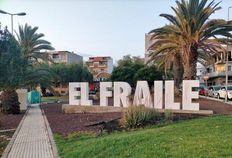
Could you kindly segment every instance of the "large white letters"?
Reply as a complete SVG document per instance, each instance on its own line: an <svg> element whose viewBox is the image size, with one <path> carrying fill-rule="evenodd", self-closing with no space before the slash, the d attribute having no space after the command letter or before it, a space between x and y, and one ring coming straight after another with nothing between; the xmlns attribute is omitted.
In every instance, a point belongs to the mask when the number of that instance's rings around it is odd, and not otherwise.
<svg viewBox="0 0 232 158"><path fill-rule="evenodd" d="M92 100L89 100L89 86L87 82L82 82L81 85L81 105L92 105Z"/></svg>
<svg viewBox="0 0 232 158"><path fill-rule="evenodd" d="M100 82L100 106L108 106L108 98L111 97L112 97L112 91L109 91L109 88L112 88L112 82Z"/></svg>
<svg viewBox="0 0 232 158"><path fill-rule="evenodd" d="M70 82L69 85L69 104L72 105L80 105L80 99L77 98L80 98L80 91L77 89L80 89L80 83L78 82Z"/></svg>
<svg viewBox="0 0 232 158"><path fill-rule="evenodd" d="M117 107L128 107L130 104L129 96L131 93L131 87L128 83L124 82L114 82L114 106Z"/></svg>
<svg viewBox="0 0 232 158"><path fill-rule="evenodd" d="M154 108L157 109L163 109L163 81L154 81Z"/></svg>
<svg viewBox="0 0 232 158"><path fill-rule="evenodd" d="M163 109L180 110L180 103L174 103L174 81L165 81L165 99L163 102L163 81L154 81L154 102L152 99L147 81L138 81L136 87L134 96L133 105L137 106L139 105L143 105L150 108ZM130 96L132 91L131 87L128 83L124 82L114 82L114 86L112 82L100 82L100 106L108 106L108 99L113 96L113 102L114 102L113 106L118 107L127 107L131 104L129 96ZM69 105L82 105L89 106L93 105L92 100L89 100L89 86L87 82L69 82ZM198 99L199 97L197 91L192 91L192 87L199 87L199 80L183 80L182 99L182 110L188 110L199 111L199 103L193 103L191 99Z"/></svg>
<svg viewBox="0 0 232 158"><path fill-rule="evenodd" d="M174 81L165 81L165 109L170 109L179 110L180 108L180 103L175 103L174 100Z"/></svg>
<svg viewBox="0 0 232 158"><path fill-rule="evenodd" d="M199 98L198 91L192 91L192 88L195 87L199 87L199 81L197 80L184 80L183 83L183 91L182 100L183 106L183 110L192 110L199 111L199 103L192 103L192 99L197 99Z"/></svg>
<svg viewBox="0 0 232 158"><path fill-rule="evenodd" d="M70 83L69 84L69 104L72 105L92 105L92 100L89 100L89 87L87 82L72 82Z"/></svg>
<svg viewBox="0 0 232 158"><path fill-rule="evenodd" d="M149 87L147 81L138 81L136 87L136 92L135 90L133 105L137 106L138 105L144 105L144 106L152 108L153 106L153 105L150 92L149 89Z"/></svg>

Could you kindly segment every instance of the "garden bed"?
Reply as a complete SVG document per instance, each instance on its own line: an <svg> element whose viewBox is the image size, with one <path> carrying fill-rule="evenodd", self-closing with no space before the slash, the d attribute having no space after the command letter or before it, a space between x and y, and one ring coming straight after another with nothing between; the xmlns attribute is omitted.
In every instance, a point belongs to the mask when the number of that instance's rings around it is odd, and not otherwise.
<svg viewBox="0 0 232 158"><path fill-rule="evenodd" d="M71 133L83 131L89 131L97 133L99 133L103 130L104 122L115 122L112 120L116 120L122 116L122 113L117 112L107 113L101 113L81 114L64 114L62 111L62 104L42 104L41 107L44 111L48 120L53 133L57 133L65 136Z"/></svg>
<svg viewBox="0 0 232 158"><path fill-rule="evenodd" d="M24 115L24 113L18 114L19 115L15 115L9 114L11 115L5 115L1 113L0 114L0 157L1 157L3 152L4 152L5 149L12 137L15 131Z"/></svg>
<svg viewBox="0 0 232 158"><path fill-rule="evenodd" d="M121 117L122 113L118 112L104 113L98 113L70 114L66 114L62 113L62 105L60 104L45 104L41 105L41 106L43 110L44 110L52 130L54 134L55 133L62 134L60 135L66 136L72 133L83 131L89 131L97 133L103 132L101 131L105 129L109 131L114 130L120 130L121 127L118 127L118 124L117 119ZM232 106L224 103L222 102L214 101L206 99L199 99L200 107L201 110L212 110L217 114L232 114ZM192 116L186 115L181 115L181 119L185 119L190 117Z"/></svg>

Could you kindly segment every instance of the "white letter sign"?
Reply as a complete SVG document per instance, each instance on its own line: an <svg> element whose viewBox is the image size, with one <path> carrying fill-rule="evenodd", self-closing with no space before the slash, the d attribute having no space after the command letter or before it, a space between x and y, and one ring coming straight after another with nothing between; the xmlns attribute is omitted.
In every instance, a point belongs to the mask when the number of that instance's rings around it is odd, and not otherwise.
<svg viewBox="0 0 232 158"><path fill-rule="evenodd" d="M89 86L87 82L82 82L81 85L81 105L89 105L87 106L92 105L92 100L89 100Z"/></svg>
<svg viewBox="0 0 232 158"><path fill-rule="evenodd" d="M78 82L70 82L69 85L69 104L72 105L80 105L80 99L77 98L80 98L80 91L77 89L80 89L80 83Z"/></svg>
<svg viewBox="0 0 232 158"><path fill-rule="evenodd" d="M199 80L184 80L183 83L183 94L182 98L183 106L183 110L192 110L199 111L199 103L192 103L192 99L197 99L199 98L198 91L192 91L192 88L195 87L199 87Z"/></svg>
<svg viewBox="0 0 232 158"><path fill-rule="evenodd" d="M130 105L129 96L131 93L131 87L128 83L124 82L114 82L114 106L116 107L128 107ZM121 105L122 102L122 106Z"/></svg>
<svg viewBox="0 0 232 158"><path fill-rule="evenodd" d="M149 87L147 81L138 81L136 86L136 90L135 92L133 104L136 106L137 105L143 105L147 107L153 108L153 106L150 92Z"/></svg>
<svg viewBox="0 0 232 158"><path fill-rule="evenodd" d="M157 109L163 109L163 81L154 81L154 108Z"/></svg>
<svg viewBox="0 0 232 158"><path fill-rule="evenodd" d="M180 103L175 103L174 100L174 81L165 81L165 109L169 109L173 110L171 109L179 110L180 108Z"/></svg>
<svg viewBox="0 0 232 158"><path fill-rule="evenodd" d="M100 106L108 106L108 97L112 97L112 91L107 90L110 88L112 88L112 82L100 82Z"/></svg>

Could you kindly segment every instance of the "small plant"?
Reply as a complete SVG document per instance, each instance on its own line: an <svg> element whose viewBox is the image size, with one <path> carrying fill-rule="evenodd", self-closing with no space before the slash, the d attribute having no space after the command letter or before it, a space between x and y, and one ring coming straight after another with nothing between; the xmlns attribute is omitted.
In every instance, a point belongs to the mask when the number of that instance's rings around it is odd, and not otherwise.
<svg viewBox="0 0 232 158"><path fill-rule="evenodd" d="M172 122L174 117L172 112L169 110L165 110L164 114L164 118L165 122L169 123Z"/></svg>
<svg viewBox="0 0 232 158"><path fill-rule="evenodd" d="M147 124L155 123L156 121L160 119L160 116L158 112L154 109L145 108L145 107L141 105L139 106L129 106L126 112L125 112L121 121L122 126L126 128L134 128L146 125Z"/></svg>

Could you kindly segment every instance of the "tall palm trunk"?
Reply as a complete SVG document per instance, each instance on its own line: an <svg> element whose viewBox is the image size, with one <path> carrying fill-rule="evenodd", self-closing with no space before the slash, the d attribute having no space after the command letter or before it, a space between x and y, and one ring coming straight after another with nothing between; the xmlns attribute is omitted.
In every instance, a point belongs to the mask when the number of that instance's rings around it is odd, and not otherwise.
<svg viewBox="0 0 232 158"><path fill-rule="evenodd" d="M196 79L196 75L197 69L196 71L197 63L198 56L197 45L195 44L191 46L190 45L190 49L186 51L186 52L183 58L183 62L184 70L183 79L186 80L194 80Z"/></svg>
<svg viewBox="0 0 232 158"><path fill-rule="evenodd" d="M19 106L20 104L18 100L18 95L16 91L11 89L7 90L4 90L1 95L0 98L2 106L2 110L4 113L11 114L19 114L20 112L20 108Z"/></svg>
<svg viewBox="0 0 232 158"><path fill-rule="evenodd" d="M175 96L179 96L180 94L180 85L182 77L182 71L181 71L183 67L182 66L181 58L180 54L176 54L174 55L173 66L173 74L174 80L175 86L174 84L175 88L174 86L175 90L174 88L175 94Z"/></svg>

